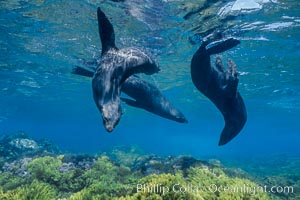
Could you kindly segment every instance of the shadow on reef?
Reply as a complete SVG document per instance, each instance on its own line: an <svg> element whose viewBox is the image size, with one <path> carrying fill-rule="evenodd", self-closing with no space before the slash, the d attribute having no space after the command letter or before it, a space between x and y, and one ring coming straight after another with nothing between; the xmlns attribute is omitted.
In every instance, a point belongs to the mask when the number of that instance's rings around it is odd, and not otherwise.
<svg viewBox="0 0 300 200"><path fill-rule="evenodd" d="M188 156L176 156L162 157L155 155L146 155L135 148L123 148L113 149L98 156L84 155L75 155L63 154L53 145L45 147L43 142L39 142L32 139L23 134L16 134L18 135L2 136L0 142L1 153L0 155L2 162L0 176L0 199L23 199L38 200L59 199L82 200L105 200L109 199L128 200L149 199L153 200L196 199L241 199L245 200L249 199L281 199L258 190L247 192L239 190L246 186L250 188L258 187L260 185L249 175L241 170L225 168L216 160L209 162L201 161ZM232 188L232 190L224 191L214 191L218 188L226 188L224 187ZM19 149L19 144L22 144L22 150ZM22 142L11 142L13 141L24 141ZM233 191L234 188L239 191Z"/></svg>

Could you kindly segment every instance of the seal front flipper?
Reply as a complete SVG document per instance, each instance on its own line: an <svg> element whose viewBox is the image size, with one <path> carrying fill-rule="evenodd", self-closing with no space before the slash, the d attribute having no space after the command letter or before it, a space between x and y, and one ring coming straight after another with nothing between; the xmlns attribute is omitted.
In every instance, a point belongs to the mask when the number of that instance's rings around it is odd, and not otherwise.
<svg viewBox="0 0 300 200"><path fill-rule="evenodd" d="M73 68L71 73L74 74L89 77L93 77L94 74L97 68L98 62L98 60L94 59L89 60L81 59L79 61L79 65L77 65Z"/></svg>
<svg viewBox="0 0 300 200"><path fill-rule="evenodd" d="M79 66L75 66L72 70L71 74L72 73L73 74L89 77L93 77L95 69L94 71L90 70L87 69Z"/></svg>
<svg viewBox="0 0 300 200"><path fill-rule="evenodd" d="M240 41L234 38L229 38L229 39L218 41L211 43L210 43L208 48L207 49L208 54L211 55L221 53L226 51L240 44Z"/></svg>
<svg viewBox="0 0 300 200"><path fill-rule="evenodd" d="M117 49L115 45L115 35L114 30L112 25L105 14L104 14L100 8L101 7L98 7L97 12L98 25L99 33L102 45L102 55L106 53L108 50L112 48Z"/></svg>
<svg viewBox="0 0 300 200"><path fill-rule="evenodd" d="M133 106L131 107L142 108L138 103L138 102L131 99L125 98L121 98L123 97L119 98L128 105Z"/></svg>
<svg viewBox="0 0 300 200"><path fill-rule="evenodd" d="M245 105L243 100L239 92L237 92L236 98L232 101L230 103L226 109L227 113L222 112L225 122L225 126L221 134L219 142L219 146L224 145L231 141L233 138L237 136L244 126L247 120L247 114Z"/></svg>

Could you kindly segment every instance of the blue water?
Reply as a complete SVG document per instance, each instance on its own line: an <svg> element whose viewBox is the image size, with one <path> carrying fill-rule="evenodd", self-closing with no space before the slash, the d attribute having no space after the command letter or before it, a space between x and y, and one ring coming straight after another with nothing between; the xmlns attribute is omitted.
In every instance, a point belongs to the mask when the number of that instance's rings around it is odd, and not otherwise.
<svg viewBox="0 0 300 200"><path fill-rule="evenodd" d="M15 1L0 1L0 134L11 134L21 129L35 138L46 138L53 141L66 151L82 153L96 153L117 146L137 146L147 152L162 155L186 154L198 157L210 156L225 157L286 154L300 155L300 128L299 124L300 110L300 4L298 0L256 1L247 1L246 8L242 1L214 1L201 10L204 1L172 1L152 0L115 2L107 0L102 3L90 0L62 1L55 0L51 1L41 0ZM90 79L70 74L72 68L83 59L95 59L100 57L101 46L97 30L96 11L97 5L101 7L113 23L116 34L116 42L119 47L136 46L152 52L160 63L162 71L152 76L141 76L162 90L166 97L185 114L189 124L180 124L123 104L123 115L119 124L112 133L107 133L102 124L100 114L93 102ZM233 36L241 40L241 44L236 48L223 54L223 59L232 58L236 62L240 75L239 90L245 101L248 113L248 122L239 135L227 145L221 147L217 145L224 124L222 116L215 106L193 86L190 76L190 59L200 44L198 40L209 33L209 29L221 29L228 36ZM184 16L198 9L198 13ZM189 43L192 38L196 39L193 44Z"/></svg>

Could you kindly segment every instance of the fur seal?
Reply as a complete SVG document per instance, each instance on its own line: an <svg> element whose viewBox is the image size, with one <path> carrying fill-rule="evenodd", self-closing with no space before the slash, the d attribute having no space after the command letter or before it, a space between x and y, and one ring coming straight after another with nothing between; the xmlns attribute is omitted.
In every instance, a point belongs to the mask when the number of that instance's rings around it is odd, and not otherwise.
<svg viewBox="0 0 300 200"><path fill-rule="evenodd" d="M158 88L151 84L141 79L136 76L130 76L122 86L122 91L135 100L124 98L120 98L127 104L139 108L141 108L158 115L162 117L182 123L186 123L188 122L182 113L171 104L161 92Z"/></svg>
<svg viewBox="0 0 300 200"><path fill-rule="evenodd" d="M225 121L225 126L221 134L219 145L225 145L235 137L241 131L247 120L247 114L244 102L240 94L237 89L238 85L238 76L235 64L232 60L229 60L227 66L227 71L225 71L220 57L217 57L215 66L212 66L210 57L211 55L221 53L234 47L241 42L233 38L231 38L215 43L214 46L207 48L210 42L205 40L193 56L191 63L191 74L192 80L197 89L213 102L217 108L221 111Z"/></svg>
<svg viewBox="0 0 300 200"><path fill-rule="evenodd" d="M98 6L97 13L99 33L102 46L101 61L93 76L92 83L93 94L94 100L98 108L102 115L103 123L107 131L111 132L119 122L122 114L120 103L120 92L122 83L130 76L137 73L143 73L150 75L159 71L159 68L156 62L148 54L137 48L126 48L118 49L115 44L115 36L113 26Z"/></svg>
<svg viewBox="0 0 300 200"><path fill-rule="evenodd" d="M160 116L177 122L184 123L188 122L184 115L170 103L167 99L161 92L158 88L136 76L131 76L126 79L122 85L121 90L123 92L130 97L135 100L125 98L121 98L122 101L131 106L144 109L150 112ZM95 68L91 66L88 67L88 69L78 66L73 69L72 73L75 74L90 77L94 75Z"/></svg>

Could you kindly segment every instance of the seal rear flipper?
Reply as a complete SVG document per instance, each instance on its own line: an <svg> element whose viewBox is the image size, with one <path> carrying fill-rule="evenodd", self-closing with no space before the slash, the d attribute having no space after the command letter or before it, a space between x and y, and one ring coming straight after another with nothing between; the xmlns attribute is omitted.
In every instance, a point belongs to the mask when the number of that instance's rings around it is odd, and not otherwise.
<svg viewBox="0 0 300 200"><path fill-rule="evenodd" d="M240 41L234 38L229 38L229 39L218 41L208 44L213 46L209 47L208 47L207 51L209 55L221 53L226 51L238 45L239 43L240 45Z"/></svg>
<svg viewBox="0 0 300 200"><path fill-rule="evenodd" d="M93 77L94 74L94 70L93 72L92 69L89 70L79 66L75 66L72 70L71 74L72 73L73 74L89 77Z"/></svg>
<svg viewBox="0 0 300 200"><path fill-rule="evenodd" d="M133 99L123 98L121 97L120 99L128 105L133 106L131 107L142 108L142 106L140 106L140 105L137 101L131 100Z"/></svg>
<svg viewBox="0 0 300 200"><path fill-rule="evenodd" d="M102 45L102 55L106 52L111 48L117 49L115 45L115 37L114 30L112 25L106 16L98 6L97 13L98 25L99 33Z"/></svg>
<svg viewBox="0 0 300 200"><path fill-rule="evenodd" d="M243 100L238 91L237 93L236 102L235 100L233 107L228 109L230 111L225 115L223 115L225 120L225 126L221 134L219 142L219 146L224 145L231 141L231 140L237 136L244 126L247 120L247 114L245 105Z"/></svg>

